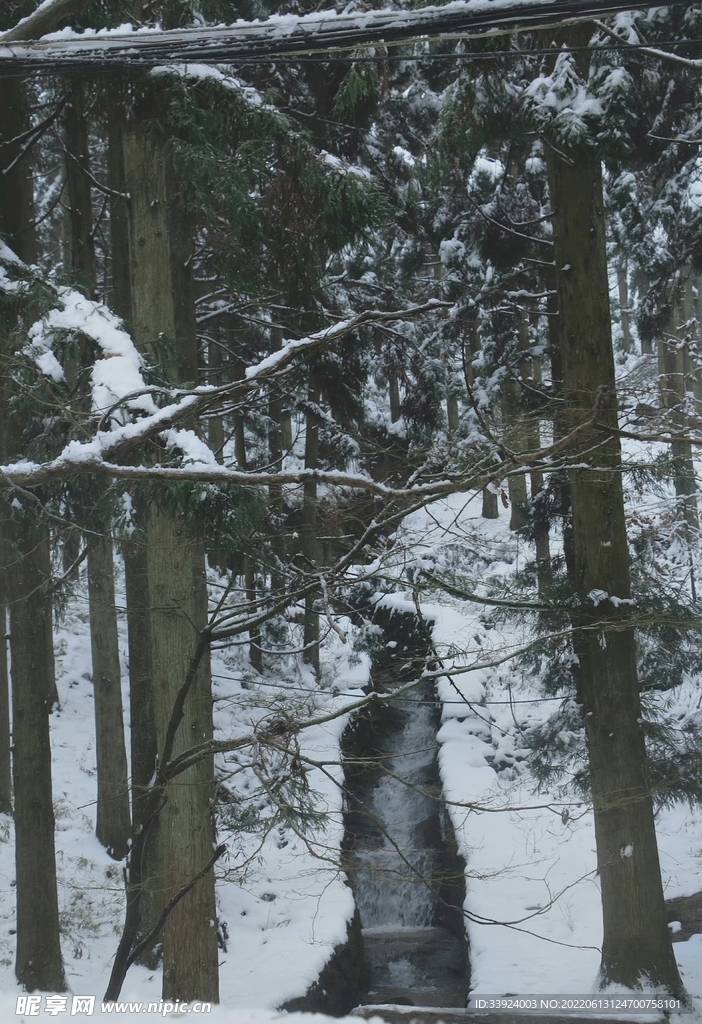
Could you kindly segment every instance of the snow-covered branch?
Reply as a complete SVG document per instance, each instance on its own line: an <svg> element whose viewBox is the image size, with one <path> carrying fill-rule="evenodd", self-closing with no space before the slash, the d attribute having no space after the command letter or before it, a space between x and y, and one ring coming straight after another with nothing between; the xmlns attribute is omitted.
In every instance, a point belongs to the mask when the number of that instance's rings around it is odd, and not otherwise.
<svg viewBox="0 0 702 1024"><path fill-rule="evenodd" d="M101 464L107 459L118 459L139 444L156 437L184 453L191 479L222 479L222 474L231 473L218 465L212 452L193 430L174 429L185 420L191 420L226 399L239 398L269 379L279 377L299 356L309 354L350 334L361 327L389 321L408 320L447 306L438 300L396 311L365 311L304 338L285 341L280 349L246 370L245 379L218 387L204 386L187 391L173 390L174 401L162 408L156 408L150 389L146 388L140 371L142 360L120 322L108 309L69 289L61 289L57 294L63 308L53 309L30 329L30 344L25 351L34 358L40 369L55 380L63 379L63 371L53 351L56 330L79 331L94 339L104 352L104 358L94 364L92 377L94 409L113 421L112 429L99 431L87 442L72 440L55 460L40 466L24 462L2 469L7 479L25 485L58 479L88 471L122 476L122 467L114 465L109 470ZM127 423L118 421L125 409L145 411L148 415ZM162 476L173 472L177 467L159 467ZM282 474L275 479L283 483Z"/></svg>
<svg viewBox="0 0 702 1024"><path fill-rule="evenodd" d="M77 13L82 8L87 6L88 0L43 0L33 12L21 20L15 27L0 35L0 42L5 43L36 40L48 33L52 32L63 19Z"/></svg>
<svg viewBox="0 0 702 1024"><path fill-rule="evenodd" d="M556 443L529 453L516 454L504 449L502 459L487 472L472 473L398 487L387 486L366 475L332 470L304 469L287 472L244 472L218 463L213 452L192 427L197 417L228 401L238 400L265 383L278 378L301 357L340 340L364 326L395 321L407 321L448 306L436 299L401 310L383 311L366 310L305 337L284 341L281 348L246 369L244 378L217 387L209 385L170 391L172 401L159 409L142 375L143 360L118 318L110 310L67 287L51 288L57 304L30 328L25 354L34 360L41 372L58 382L64 378L63 369L53 349L60 332L79 332L93 340L102 352L92 367L92 407L108 429L98 428L88 441L71 440L55 458L42 463L23 460L0 467L0 487L34 487L88 474L127 480L174 480L256 487L275 485L299 485L309 481L368 492L387 500L426 502L451 493L474 491L527 468L553 468L553 459L567 451L581 432L593 428L597 411ZM119 459L153 438L182 453L181 465L121 465ZM3 268L33 274L4 244L0 250L0 287L10 290L18 284Z"/></svg>
<svg viewBox="0 0 702 1024"><path fill-rule="evenodd" d="M247 369L244 378L219 387L203 386L190 390L174 389L170 392L171 402L159 409L142 375L143 359L120 321L108 308L70 288L49 286L56 304L30 327L24 354L33 360L41 373L58 383L64 379L64 370L54 350L61 335L79 333L94 340L101 353L91 369L92 407L108 429L100 429L87 441L71 440L56 458L40 464L24 460L0 468L5 486L32 486L65 479L85 472L127 479L158 478L226 482L258 486L270 483L296 483L308 478L341 486L362 487L388 498L396 492L360 475L305 470L294 474L244 474L218 464L212 451L194 430L181 427L184 420L192 423L196 417L226 400L239 399L268 380L280 377L301 355L308 355L347 336L362 327L391 321L410 320L448 305L438 299L397 311L364 311L303 338L284 341L281 348ZM119 466L117 460L138 445L155 438L183 453L185 466ZM0 242L0 289L13 293L37 277L34 270L23 264L7 246Z"/></svg>
<svg viewBox="0 0 702 1024"><path fill-rule="evenodd" d="M605 24L599 21L594 21L597 28L620 45L625 45L637 50L637 52L668 61L692 69L702 70L702 60L688 58L672 52L661 50L655 47L643 46L614 31ZM687 141L685 140L669 140L673 141Z"/></svg>
<svg viewBox="0 0 702 1024"><path fill-rule="evenodd" d="M56 459L43 463L21 461L0 467L0 488L41 486L87 473L125 480L175 480L205 483L226 483L239 486L300 485L307 481L366 491L388 500L432 500L448 494L479 490L511 475L534 469L554 469L554 458L569 449L581 433L592 429L594 419L588 418L556 443L533 452L508 455L489 472L444 478L426 483L396 488L375 481L369 476L332 470L301 469L288 472L242 472L217 463L212 455L212 463L196 459L193 452L188 453L188 445L196 443L204 454L212 453L193 431L172 431L179 436L172 446L181 448L192 461L185 465L122 465L104 460L104 456L114 451L125 452L146 438L138 429L144 423L148 425L147 437L164 434L164 424L174 415L170 406L155 415L109 432L103 432L87 443L72 441ZM196 408L195 395L191 394L176 407L184 415L192 415Z"/></svg>

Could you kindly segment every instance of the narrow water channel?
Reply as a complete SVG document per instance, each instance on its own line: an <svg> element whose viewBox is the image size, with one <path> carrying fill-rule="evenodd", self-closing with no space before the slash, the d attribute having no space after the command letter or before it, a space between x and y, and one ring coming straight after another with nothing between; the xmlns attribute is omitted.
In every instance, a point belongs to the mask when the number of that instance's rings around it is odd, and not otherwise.
<svg viewBox="0 0 702 1024"><path fill-rule="evenodd" d="M411 692L405 700L390 701L358 723L347 753L347 785L351 793L347 816L347 866L360 916L366 957L370 966L370 986L366 1003L429 1006L464 1006L467 992L467 951L457 895L463 892L462 872L446 846L446 818L441 809L436 736L440 717L432 683L427 682ZM400 681L389 665L376 675L375 683L391 691Z"/></svg>
<svg viewBox="0 0 702 1024"><path fill-rule="evenodd" d="M398 715L400 727L392 734L390 748L378 764L377 780L368 794L365 806L374 828L357 847L353 860L357 904L364 930L401 926L415 928L430 927L436 924L436 901L430 886L438 871L438 850L426 844L423 829L435 818L436 806L434 779L437 748L436 741L435 710L432 703L403 706Z"/></svg>

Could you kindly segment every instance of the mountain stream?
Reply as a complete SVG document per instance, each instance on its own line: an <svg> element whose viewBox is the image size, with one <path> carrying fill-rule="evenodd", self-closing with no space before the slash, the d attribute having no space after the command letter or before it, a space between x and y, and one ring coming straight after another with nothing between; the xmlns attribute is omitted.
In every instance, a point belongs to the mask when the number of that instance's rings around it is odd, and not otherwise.
<svg viewBox="0 0 702 1024"><path fill-rule="evenodd" d="M350 795L346 818L347 866L360 916L365 954L371 970L367 1004L400 1004L422 1006L465 1006L468 977L467 949L461 911L464 889L462 866L456 852L448 816L441 804L441 787L437 762L439 713L432 682L427 681L401 698L374 709L358 723L347 746L346 780ZM407 679L408 661L396 673L392 660L374 673L374 686L390 691ZM419 668L416 660L409 672Z"/></svg>

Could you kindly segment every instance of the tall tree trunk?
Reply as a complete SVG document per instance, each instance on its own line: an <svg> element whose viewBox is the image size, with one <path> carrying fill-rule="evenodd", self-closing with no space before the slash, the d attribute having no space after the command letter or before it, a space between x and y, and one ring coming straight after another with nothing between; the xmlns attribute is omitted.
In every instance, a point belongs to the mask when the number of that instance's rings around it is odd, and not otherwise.
<svg viewBox="0 0 702 1024"><path fill-rule="evenodd" d="M686 371L687 355L684 337L680 337L676 329L678 320L684 319L684 309L675 307L667 332L658 341L658 351L661 404L667 410L673 434L687 435L688 431L688 420L686 409L688 375ZM684 525L689 540L690 531L697 531L698 525L697 488L690 440L683 440L671 443L673 480L678 501L678 518Z"/></svg>
<svg viewBox="0 0 702 1024"><path fill-rule="evenodd" d="M250 555L245 553L243 562L246 600L252 609L257 599L255 569L254 563ZM261 645L261 634L258 626L249 630L249 659L252 666L257 672L262 673L263 669L263 663Z"/></svg>
<svg viewBox="0 0 702 1024"><path fill-rule="evenodd" d="M285 533L285 512L283 490L279 484L270 484L269 489L269 517L271 532L271 547L274 557L278 564L271 574L271 587L274 592L281 593L285 588L284 569L287 552ZM282 468L283 458L283 400L279 390L273 385L270 393L268 413L270 421L269 442L269 456L272 470L277 471ZM279 350L282 344L282 331L274 327L271 331L271 352Z"/></svg>
<svg viewBox="0 0 702 1024"><path fill-rule="evenodd" d="M495 519L499 518L498 496L496 492L486 486L482 491L482 500L481 517L488 519Z"/></svg>
<svg viewBox="0 0 702 1024"><path fill-rule="evenodd" d="M157 746L153 702L151 659L151 630L149 612L148 574L146 545L140 537L136 536L123 543L122 552L124 562L127 612L130 695L132 817L135 823L140 821L144 808L145 796L156 765Z"/></svg>
<svg viewBox="0 0 702 1024"><path fill-rule="evenodd" d="M121 79L113 76L106 90L106 114L108 125L108 177L110 190L110 245L111 251L110 298L112 307L116 314L129 324L132 318L129 231L129 202L125 177L124 154L125 106L126 98L123 94L123 83Z"/></svg>
<svg viewBox="0 0 702 1024"><path fill-rule="evenodd" d="M549 179L554 218L554 234L564 395L572 424L590 416L597 402L599 421L609 429L590 427L580 438L572 457L582 466L570 472L574 553L574 580L580 603L574 623L578 637L580 695L586 727L604 927L599 984L619 983L634 989L652 984L676 995L683 993L667 926L641 716L634 632L619 601L593 600L596 591L626 602L631 597L619 438L609 431L617 429L617 408L610 319L601 168L598 159L586 151L571 163L552 152L549 156Z"/></svg>
<svg viewBox="0 0 702 1024"><path fill-rule="evenodd" d="M548 348L551 365L552 384L559 403L563 403L564 397L563 362L561 348L560 316L558 306L559 301L556 292L556 276L554 268L549 286L555 290L547 299ZM575 586L575 559L573 541L571 491L569 478L563 475L559 487L559 508L562 531L564 558L568 575ZM552 417L554 441L562 440L567 431L567 423L559 411L559 404L556 405ZM577 634L573 639L574 648L578 645ZM549 586L545 579L544 585Z"/></svg>
<svg viewBox="0 0 702 1024"><path fill-rule="evenodd" d="M56 695L52 637L51 606L46 589L52 577L48 531L33 505L14 526L14 552L7 576L12 660L13 757L17 918L16 977L28 990L63 991L66 986L59 939L49 728L49 714ZM22 157L22 143L11 143L30 127L25 84L20 80L4 79L0 85L0 140L6 144L0 149L0 231L16 254L28 263L35 263L37 256L34 223L33 182L27 154ZM26 425L6 416L2 426L3 456L17 457L25 454L23 431ZM8 336L1 339L4 358L11 357ZM12 385L7 379L3 381L4 399Z"/></svg>
<svg viewBox="0 0 702 1024"><path fill-rule="evenodd" d="M254 561L249 553L245 553L243 557L243 567L246 599L253 609L256 600L256 581ZM258 626L249 630L249 659L252 666L260 674L263 670L263 663L261 645L261 634ZM237 462L240 470L245 471L247 467L247 461L246 444L243 418L238 417L235 423L235 450Z"/></svg>
<svg viewBox="0 0 702 1024"><path fill-rule="evenodd" d="M467 393L470 401L473 391L474 380L473 359L480 347L479 336L479 321L470 321L467 325L466 335L462 347L462 358L464 377ZM498 498L497 493L486 487L482 489L481 500L481 517L488 519L499 519Z"/></svg>
<svg viewBox="0 0 702 1024"><path fill-rule="evenodd" d="M64 133L66 153L66 187L69 209L67 238L70 273L73 284L90 297L94 296L96 281L94 247L92 232L92 199L90 182L87 175L90 171L90 161L87 126L84 108L84 92L82 79L72 75L68 85L68 100L64 122Z"/></svg>
<svg viewBox="0 0 702 1024"><path fill-rule="evenodd" d="M540 582L548 576L551 561L549 524L548 515L543 505L544 475L541 470L532 470L530 474L530 497L533 521L537 574ZM537 450L541 444L539 412L532 412L527 419L525 426L525 442L528 449ZM535 388L542 383L541 357L530 356L524 362L523 375Z"/></svg>
<svg viewBox="0 0 702 1024"><path fill-rule="evenodd" d="M503 430L504 441L508 448L518 453L528 447L528 434L526 428L521 392L520 381L514 377L509 377L505 385L502 400ZM524 530L528 524L527 506L528 498L525 472L508 476L508 491L511 505L510 520L510 529L515 532ZM520 312L518 325L519 349L526 350L529 344L528 323L524 314ZM521 377L526 365L526 361L522 356L519 365Z"/></svg>
<svg viewBox="0 0 702 1024"><path fill-rule="evenodd" d="M16 976L28 990L65 991L66 985L60 947L55 863L54 820L51 785L51 754L49 728L53 683L53 652L46 644L46 623L52 612L45 592L50 582L49 538L46 526L33 520L35 513L33 507L18 525L15 537L18 558L9 571L11 630L13 739L13 774L15 801L17 926Z"/></svg>
<svg viewBox="0 0 702 1024"><path fill-rule="evenodd" d="M685 288L684 309L685 318L689 325L689 334L693 343L693 350L696 354L693 359L688 358L688 388L691 394L695 416L694 424L698 437L702 420L702 370L700 366L700 358L699 345L701 336L700 325L700 278L690 266Z"/></svg>
<svg viewBox="0 0 702 1024"><path fill-rule="evenodd" d="M97 811L96 836L113 858L120 860L126 855L131 828L125 739L118 634L115 604L113 554L111 537L97 536L90 541L88 560L89 607L96 732L97 782Z"/></svg>
<svg viewBox="0 0 702 1024"><path fill-rule="evenodd" d="M224 381L222 347L224 332L219 331L216 338L209 340L207 348L207 383L213 386L221 385ZM210 447L215 454L218 462L224 464L224 445L225 441L223 416L219 413L210 417L208 421L208 439Z"/></svg>
<svg viewBox="0 0 702 1024"><path fill-rule="evenodd" d="M63 532L62 565L64 576L68 579L74 581L78 580L80 567L78 563L80 556L80 541L81 537L80 532L76 529L68 527Z"/></svg>
<svg viewBox="0 0 702 1024"><path fill-rule="evenodd" d="M131 806L134 826L141 821L145 810L148 791L157 761L157 744L152 675L152 648L145 524L140 521L135 534L122 544L127 610L130 701L130 736ZM158 873L158 819L150 827L149 841L146 846L141 869L146 882L140 894L139 907L142 934L147 933L156 922L163 906L162 896L156 892L153 880ZM139 958L138 963L152 970L158 967L160 960L160 947L147 950Z"/></svg>
<svg viewBox="0 0 702 1024"><path fill-rule="evenodd" d="M132 820L135 825L140 822L145 809L146 797L157 759L157 744L153 700L150 609L149 604L147 554L145 536L145 512L140 501L136 498L134 534L123 542L121 548L124 565L127 615L130 703L130 759ZM111 300L114 311L129 325L132 319L129 230L129 211L124 163L125 100L121 80L112 78L107 93L108 147L108 169L110 189ZM140 896L141 920L146 929L155 923L162 904L148 887ZM154 839L158 827L156 822L152 827L152 842L145 852L143 872L148 879L155 873L150 860L156 853L157 844ZM159 956L150 950L138 961L152 970L157 966Z"/></svg>
<svg viewBox="0 0 702 1024"><path fill-rule="evenodd" d="M649 280L645 271L637 268L633 277L633 283L639 296L642 297L649 291ZM653 346L650 337L641 338L641 350L642 354L647 355L653 354Z"/></svg>
<svg viewBox="0 0 702 1024"><path fill-rule="evenodd" d="M149 584L151 611L154 691L158 745L162 750L175 699L186 675L198 641L197 629L206 627L206 589L204 573L204 544L169 514L152 505L149 512L148 535ZM159 875L150 883L168 899L199 872L211 857L213 839L212 806L214 795L212 758L204 759L169 785L166 804L159 821ZM219 1001L214 873L209 872L169 915L163 933L163 999ZM188 697L173 754L212 738L212 704L209 660L202 661L195 686Z"/></svg>
<svg viewBox="0 0 702 1024"><path fill-rule="evenodd" d="M197 381L198 364L191 271L191 242L189 221L177 200L173 170L162 147L148 135L147 121L159 101L158 93L145 100L144 121L137 110L124 135L123 151L130 204L130 285L135 339L142 350L153 353L160 336L179 340L181 383ZM147 558L151 633L153 697L158 746L161 750L175 702L197 646L198 631L208 624L204 545L195 528L188 529L181 516L151 503L147 520ZM213 765L211 759L202 761L167 787L167 802L159 817L155 869L147 883L163 904L206 865L212 854ZM200 880L170 915L163 932L163 998L218 1002L218 961L214 877L211 871ZM202 659L196 688L188 695L173 754L212 736L212 706L209 658Z"/></svg>
<svg viewBox="0 0 702 1024"><path fill-rule="evenodd" d="M9 701L9 684L7 634L7 616L5 587L4 583L0 583L0 812L12 814L12 784L11 743Z"/></svg>
<svg viewBox="0 0 702 1024"><path fill-rule="evenodd" d="M617 269L620 324L622 332L622 348L625 353L631 352L632 344L630 321L629 299L628 282L628 270L626 261L624 258Z"/></svg>
<svg viewBox="0 0 702 1024"><path fill-rule="evenodd" d="M317 564L318 556L317 515L317 483L313 480L306 480L303 485L302 538L302 551L305 561L305 572L314 572ZM319 615L318 602L322 596L318 587L306 594L305 601L304 632L304 648L303 660L314 668L315 673L319 674ZM305 462L305 469L316 469L318 464L319 442L319 425L317 416L312 407L316 407L320 400L320 389L315 383L310 382L307 398L309 407L306 417Z"/></svg>
<svg viewBox="0 0 702 1024"><path fill-rule="evenodd" d="M106 516L99 511L91 523L93 537L88 546L88 583L97 763L97 810L96 835L114 859L125 857L131 828L117 623L115 602L113 554L110 526ZM95 293L95 265L92 234L92 205L88 129L84 111L83 84L78 78L72 78L69 87L69 100L65 117L66 175L70 222L69 271L74 284L90 297ZM97 484L100 494L104 493L105 485ZM99 509L99 495L95 504Z"/></svg>
<svg viewBox="0 0 702 1024"><path fill-rule="evenodd" d="M460 425L460 412L458 408L458 396L454 389L446 393L446 419L449 434L454 434Z"/></svg>
<svg viewBox="0 0 702 1024"><path fill-rule="evenodd" d="M391 371L388 380L389 398L391 421L393 424L399 421L402 413L402 407L400 389L397 374Z"/></svg>

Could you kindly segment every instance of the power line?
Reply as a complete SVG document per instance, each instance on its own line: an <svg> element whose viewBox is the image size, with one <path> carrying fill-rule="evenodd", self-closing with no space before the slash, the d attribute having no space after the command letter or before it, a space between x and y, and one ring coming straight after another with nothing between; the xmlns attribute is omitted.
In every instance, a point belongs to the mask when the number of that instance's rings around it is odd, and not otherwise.
<svg viewBox="0 0 702 1024"><path fill-rule="evenodd" d="M549 697L519 700L489 701L450 700L428 700L407 697L393 698L392 692L388 691L386 695L388 700L393 700L397 703L407 703L423 705L446 704L453 705L470 706L474 704L479 707L498 705L534 704L538 703L567 700L569 696ZM271 687L280 690L287 690L305 693L310 696L323 692L330 696L337 696L348 697L353 699L358 697L358 693L349 693L329 691L315 691L302 686L257 680L255 685ZM211 677L231 682L239 681L235 678L213 672Z"/></svg>
<svg viewBox="0 0 702 1024"><path fill-rule="evenodd" d="M84 33L29 43L0 43L0 77L43 71L66 73L79 71L140 70L173 63L230 63L313 57L323 61L327 53L378 45L389 47L427 40L476 39L538 28L547 28L609 15L633 8L630 0L504 0L456 0L445 5L409 10L384 9L350 14L325 11L302 16L277 15L260 22L240 21L232 25L162 31L149 29L125 32ZM673 0L658 0L657 7L673 6ZM676 6L698 6L689 1Z"/></svg>
<svg viewBox="0 0 702 1024"><path fill-rule="evenodd" d="M600 53L640 51L645 56L660 58L660 54L652 53L650 44L626 44L619 46L608 44L600 46L596 45L550 48L518 49L478 52L474 51L414 54L389 53L384 55L355 54L351 57L327 56L284 56L270 58L270 63L282 64L327 63L356 63L421 62L443 60L447 61L451 60L475 63L506 58L520 58L544 55L556 56L562 53L577 53L581 52ZM667 40L656 43L656 49L665 46L693 46L702 44L702 38L687 40ZM236 62L244 66L260 62L246 59Z"/></svg>

